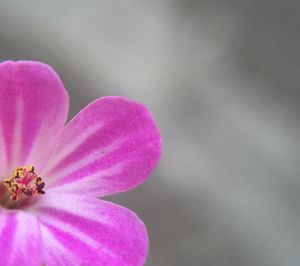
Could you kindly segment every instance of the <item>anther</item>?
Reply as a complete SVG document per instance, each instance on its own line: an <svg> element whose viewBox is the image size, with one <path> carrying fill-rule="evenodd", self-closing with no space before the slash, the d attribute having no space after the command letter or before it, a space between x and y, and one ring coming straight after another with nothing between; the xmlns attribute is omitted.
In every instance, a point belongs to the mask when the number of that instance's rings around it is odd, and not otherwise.
<svg viewBox="0 0 300 266"><path fill-rule="evenodd" d="M31 167L20 167L15 169L10 177L5 179L3 183L10 193L10 199L14 201L18 200L18 198L22 195L30 196L34 196L46 193L43 189L45 187L45 183L42 178L38 176L35 172L34 173L35 169L32 165Z"/></svg>
<svg viewBox="0 0 300 266"><path fill-rule="evenodd" d="M25 195L30 196L32 195L32 191L27 188L22 188L22 191Z"/></svg>

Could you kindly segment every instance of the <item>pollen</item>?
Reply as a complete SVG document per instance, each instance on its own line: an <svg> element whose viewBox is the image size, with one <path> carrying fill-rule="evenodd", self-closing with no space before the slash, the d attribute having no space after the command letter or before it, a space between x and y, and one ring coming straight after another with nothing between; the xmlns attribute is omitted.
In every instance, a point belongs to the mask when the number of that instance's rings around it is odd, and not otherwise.
<svg viewBox="0 0 300 266"><path fill-rule="evenodd" d="M28 166L30 167L19 167L14 170L11 176L5 179L4 180L4 185L8 190L10 194L9 198L13 201L17 201L18 199L24 195L27 196L34 196L38 195L45 194L44 188L45 184L45 183L42 178L37 175L33 166Z"/></svg>

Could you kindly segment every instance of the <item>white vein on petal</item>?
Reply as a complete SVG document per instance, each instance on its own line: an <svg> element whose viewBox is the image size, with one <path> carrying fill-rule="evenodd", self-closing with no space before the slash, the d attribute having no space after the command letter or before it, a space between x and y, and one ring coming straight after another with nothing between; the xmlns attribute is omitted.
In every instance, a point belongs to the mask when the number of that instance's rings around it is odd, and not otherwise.
<svg viewBox="0 0 300 266"><path fill-rule="evenodd" d="M112 257L116 257L115 254L99 242L98 242L91 237L87 235L82 232L77 228L76 227L65 222L60 221L55 217L56 216L52 217L47 216L47 218L45 222L46 227L48 223L56 228L59 228L64 232L74 237L82 242L92 249L100 249L107 254ZM83 218L91 220L88 218L84 217Z"/></svg>
<svg viewBox="0 0 300 266"><path fill-rule="evenodd" d="M84 134L79 135L73 139L72 138L68 138L66 142L62 143L59 144L65 148L61 149L58 153L55 153L55 157L51 159L44 170L46 172L47 172L60 161L64 159L67 156L74 151L79 147L90 137L96 133L99 129L103 127L104 123L99 123L96 125L90 126L89 128L85 129Z"/></svg>
<svg viewBox="0 0 300 266"><path fill-rule="evenodd" d="M16 116L14 128L14 131L11 146L12 144L12 161L11 159L12 165L10 166L17 166L20 162L21 151L22 135L23 120L24 108L24 103L22 99L23 98L18 97L17 99L16 97L16 106L15 111L16 109Z"/></svg>
<svg viewBox="0 0 300 266"><path fill-rule="evenodd" d="M26 165L30 165L34 164L36 166L37 160L38 162L42 159L41 158L46 161L50 158L44 158L50 153L54 147L53 147L58 137L63 129L63 125L59 130L60 132L56 129L55 133L58 135L53 136L51 140L49 140L48 138L40 137L48 134L49 129L49 124L52 124L54 119L56 119L57 113L53 113L50 117L50 115L46 116L47 120L48 121L43 121L43 122L36 133L35 138L35 139L29 152L26 157L26 163L23 164ZM45 155L45 147L47 147L46 151L48 152Z"/></svg>
<svg viewBox="0 0 300 266"><path fill-rule="evenodd" d="M70 180L69 179L67 183L59 184L57 186L51 187L47 190L48 192L52 191L58 194L67 193L82 193L83 190L87 192L89 192L87 191L93 192L95 189L97 192L102 191L101 188L104 189L106 184L103 180L103 178L107 178L108 177L118 175L116 174L121 173L123 166L124 163L120 163L115 165L114 165L108 169L102 170L92 175L87 176L79 180L73 180L75 181Z"/></svg>
<svg viewBox="0 0 300 266"><path fill-rule="evenodd" d="M57 240L53 234L47 227L42 224L40 224L41 231L42 235L43 242L47 242L47 245L44 245L44 250L48 255L48 257L53 257L55 254L55 259L59 261L59 265L75 265L73 264L77 259L61 242ZM66 259L67 257L68 261L66 262L64 258L63 260L63 255L67 255ZM49 247L52 247L51 251L47 249L51 249Z"/></svg>
<svg viewBox="0 0 300 266"><path fill-rule="evenodd" d="M14 243L13 246L16 250L15 252L19 253L20 257L24 257L24 258L28 256L28 254L24 254L24 249L18 247L22 247L26 246L29 241L37 241L38 239L37 235L35 230L38 230L38 224L34 217L23 217L23 214L19 213L16 213L17 226L16 231L14 238L15 245ZM29 230L33 228L33 231Z"/></svg>
<svg viewBox="0 0 300 266"><path fill-rule="evenodd" d="M99 223L99 222L108 224L111 222L102 215L98 215L92 207L93 205L88 199L82 196L67 194L62 194L60 195L54 192L49 192L45 198L41 201L40 201L35 204L29 209L31 213L35 214L38 218L47 215L47 212L43 211L43 207L48 207L59 210L67 212ZM101 206L99 200L99 209L101 212ZM96 199L91 199L94 200Z"/></svg>
<svg viewBox="0 0 300 266"><path fill-rule="evenodd" d="M32 216L24 217L24 213L22 212L15 212L13 213L15 220L16 218L16 224L15 233L12 237L12 252L9 254L8 261L12 262L15 261L16 257L20 258L24 258L28 257L28 250L24 248L28 245L28 242L32 242L38 241L38 236L36 231L34 230L38 230L38 224L36 219ZM6 222L9 222L9 218L8 221ZM34 231L29 231L32 230Z"/></svg>
<svg viewBox="0 0 300 266"><path fill-rule="evenodd" d="M49 183L48 181L49 186L59 178L62 179L66 177L74 172L86 167L87 166L104 157L108 155L121 145L124 141L124 137L123 139L119 139L109 144L105 147L97 150L89 154L83 158L77 161L73 162L62 169L45 175L46 176L58 177L56 179L54 178L49 179Z"/></svg>
<svg viewBox="0 0 300 266"><path fill-rule="evenodd" d="M16 252L18 252L15 241L16 237L16 234L14 234L10 237L12 237L11 241L12 245L12 253L11 251L8 255L7 253L7 261L9 262L13 260L14 260L15 251ZM16 224L15 231L19 230L18 229L19 223L20 222L16 221ZM9 217L7 215L7 218L6 223L10 223L11 222Z"/></svg>

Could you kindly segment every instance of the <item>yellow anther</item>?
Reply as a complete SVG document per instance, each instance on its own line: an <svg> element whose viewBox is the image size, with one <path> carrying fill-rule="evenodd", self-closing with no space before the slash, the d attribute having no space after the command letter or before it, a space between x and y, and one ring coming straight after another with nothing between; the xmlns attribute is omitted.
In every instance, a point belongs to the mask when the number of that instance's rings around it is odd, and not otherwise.
<svg viewBox="0 0 300 266"><path fill-rule="evenodd" d="M41 194L45 194L45 191L43 189L45 185L45 183L42 178L37 175L34 171L34 167L32 166L28 166L30 167L19 167L14 170L11 176L5 179L4 179L3 183L10 193L10 197L14 202L18 199L20 195L33 196Z"/></svg>

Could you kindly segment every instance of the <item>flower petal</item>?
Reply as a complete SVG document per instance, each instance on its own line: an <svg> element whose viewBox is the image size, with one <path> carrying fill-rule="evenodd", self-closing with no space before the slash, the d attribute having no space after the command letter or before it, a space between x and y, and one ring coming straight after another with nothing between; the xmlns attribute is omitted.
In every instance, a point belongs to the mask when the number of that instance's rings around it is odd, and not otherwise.
<svg viewBox="0 0 300 266"><path fill-rule="evenodd" d="M43 175L44 177L48 177L52 183L46 186L65 192L88 193L96 196L103 196L127 190L142 182L145 178L149 176L153 169L156 165L161 152L161 138L157 127L151 115L146 108L139 104L121 97L104 97L93 102L80 112L66 127L61 136Z"/></svg>
<svg viewBox="0 0 300 266"><path fill-rule="evenodd" d="M51 192L46 199L35 205L31 211L36 214L40 222L42 236L44 249L43 256L43 260L46 265L81 265L138 266L143 264L147 255L148 245L147 233L143 224L134 213L127 209L99 199L82 197L83 196L63 195L58 196Z"/></svg>
<svg viewBox="0 0 300 266"><path fill-rule="evenodd" d="M41 249L41 244L39 224L36 218L31 215L21 211L8 211L10 212L0 210L0 252L1 256L0 265L18 265L39 266L42 264L41 257L42 254Z"/></svg>
<svg viewBox="0 0 300 266"><path fill-rule="evenodd" d="M15 167L28 164L32 164L39 170L42 166L43 160L47 159L52 146L51 144L62 130L65 123L68 110L68 96L57 74L48 66L41 63L29 61L21 61L17 62L7 61L0 64L0 146L1 176L5 176L11 172Z"/></svg>

